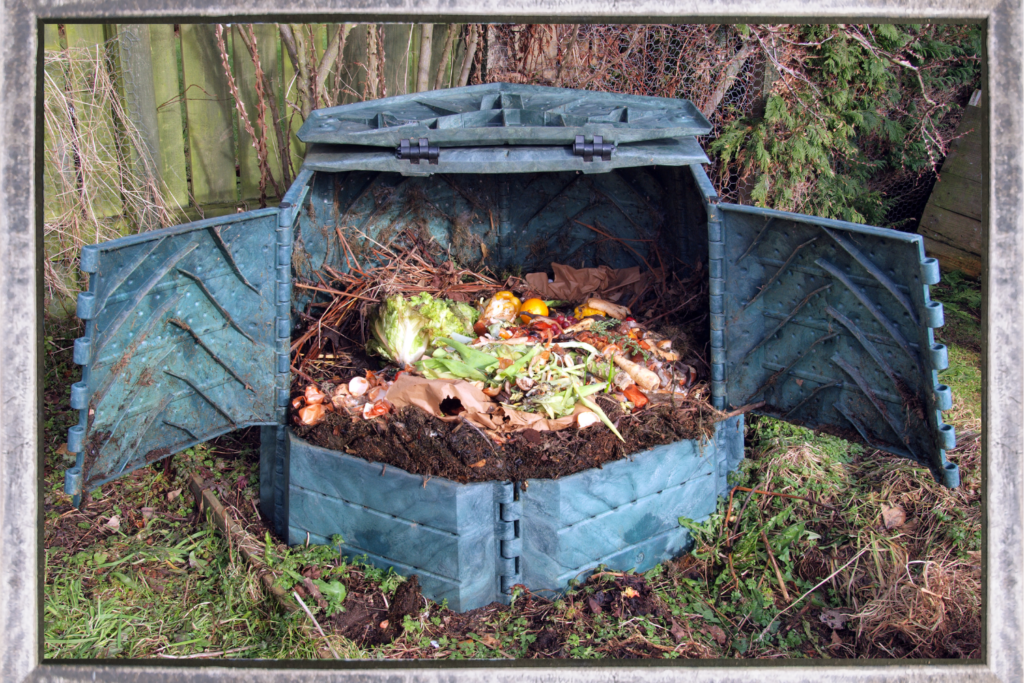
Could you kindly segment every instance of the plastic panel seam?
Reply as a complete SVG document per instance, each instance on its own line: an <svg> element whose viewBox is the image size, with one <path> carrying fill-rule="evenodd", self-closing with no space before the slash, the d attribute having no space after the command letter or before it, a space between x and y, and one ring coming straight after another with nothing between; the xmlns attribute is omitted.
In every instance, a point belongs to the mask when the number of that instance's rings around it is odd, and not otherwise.
<svg viewBox="0 0 1024 683"><path fill-rule="evenodd" d="M708 223L709 268L709 296L711 340L712 405L719 410L724 410L727 402L726 390L724 330L725 326L724 303L724 228L721 211L716 205L710 203L707 207Z"/></svg>

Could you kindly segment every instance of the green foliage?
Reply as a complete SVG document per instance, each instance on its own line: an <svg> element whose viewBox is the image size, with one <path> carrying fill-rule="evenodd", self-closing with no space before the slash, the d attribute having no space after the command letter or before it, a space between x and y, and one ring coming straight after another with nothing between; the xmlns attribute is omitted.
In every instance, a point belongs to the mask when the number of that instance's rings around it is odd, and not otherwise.
<svg viewBox="0 0 1024 683"><path fill-rule="evenodd" d="M761 118L740 118L727 125L708 150L720 158L723 179L736 172L751 183L750 197L757 205L861 223L883 224L891 202L871 184L883 172L905 169L916 173L938 164L944 154L939 121L958 105L949 92L962 92L980 82L981 26L846 25L793 27L792 42L806 47L789 49L786 70L775 83Z"/></svg>

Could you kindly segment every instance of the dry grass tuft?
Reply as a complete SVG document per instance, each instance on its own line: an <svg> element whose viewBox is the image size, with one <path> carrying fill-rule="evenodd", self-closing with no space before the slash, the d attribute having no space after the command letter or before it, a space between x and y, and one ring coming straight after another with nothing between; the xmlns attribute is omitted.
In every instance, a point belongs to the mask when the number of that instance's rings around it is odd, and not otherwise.
<svg viewBox="0 0 1024 683"><path fill-rule="evenodd" d="M156 227L166 227L177 222L175 212L181 208L170 204L168 194L149 158L144 140L131 119L113 72L110 56L117 50L116 38L93 48L68 48L46 51L44 59L44 195L45 295L47 303L69 299L88 284L78 278L78 260L81 247Z"/></svg>

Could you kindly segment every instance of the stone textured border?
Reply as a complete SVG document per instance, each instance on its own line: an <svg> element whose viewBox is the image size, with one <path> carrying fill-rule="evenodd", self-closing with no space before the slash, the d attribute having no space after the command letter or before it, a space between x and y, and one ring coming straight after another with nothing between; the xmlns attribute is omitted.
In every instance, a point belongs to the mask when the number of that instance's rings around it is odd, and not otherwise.
<svg viewBox="0 0 1024 683"><path fill-rule="evenodd" d="M770 5L749 0L526 0L515 3L495 0L275 0L266 4L252 0L135 0L127 4L116 0L7 0L0 11L0 42L3 46L0 95L0 322L3 342L0 358L0 630L0 680L294 681L317 680L388 681L555 680L569 682L599 680L665 682L686 676L689 681L884 681L1021 681L1024 677L1021 644L1024 592L1022 532L1022 416L1024 400L1022 389L1022 243L1024 239L1024 146L1022 66L1024 55L1024 0L780 0ZM40 430L41 373L42 223L37 210L41 203L41 134L37 61L41 54L40 21L75 21L104 16L147 21L283 18L339 21L338 11L347 11L346 20L405 20L604 21L789 21L915 20L984 21L987 26L988 63L984 90L988 109L988 200L985 218L988 252L993 257L983 270L987 343L984 355L984 477L986 512L984 661L978 664L855 662L806 666L793 662L671 662L644 666L633 662L547 663L537 666L483 662L467 666L391 663L316 664L252 663L174 667L156 661L129 663L50 663L42 661L42 540Z"/></svg>

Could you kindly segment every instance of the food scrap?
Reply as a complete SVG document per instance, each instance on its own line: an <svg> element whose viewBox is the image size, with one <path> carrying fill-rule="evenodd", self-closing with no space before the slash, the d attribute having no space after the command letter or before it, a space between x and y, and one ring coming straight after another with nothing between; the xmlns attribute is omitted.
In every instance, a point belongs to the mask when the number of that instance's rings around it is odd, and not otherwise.
<svg viewBox="0 0 1024 683"><path fill-rule="evenodd" d="M592 296L578 302L546 301L536 297L521 299L513 290L503 289L488 297L480 297L475 305L422 293L407 298L399 294L388 296L367 321L372 338L365 348L393 368L319 384L307 383L292 402L298 423L314 426L333 410L355 421L375 419L394 411L396 405L416 405L442 419L464 419L499 443L502 433L527 429L584 429L601 423L622 440L622 435L594 399L601 394L615 395L628 412L644 411L654 404L706 397L706 384L696 382L697 371L681 361L670 340L634 320L629 307ZM406 382L395 385L399 376L441 381L430 394L421 384Z"/></svg>

